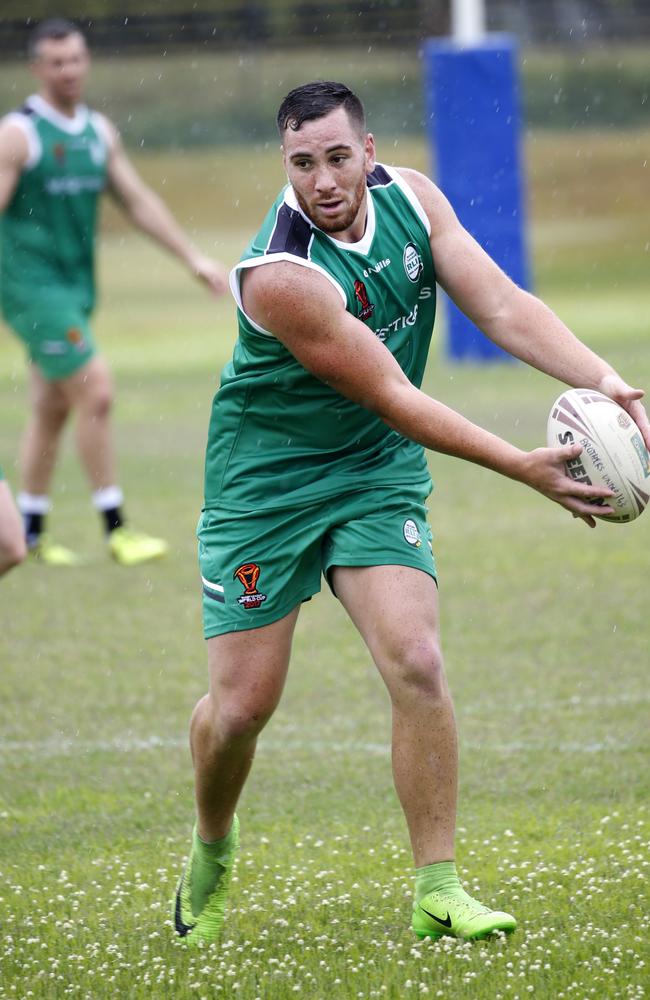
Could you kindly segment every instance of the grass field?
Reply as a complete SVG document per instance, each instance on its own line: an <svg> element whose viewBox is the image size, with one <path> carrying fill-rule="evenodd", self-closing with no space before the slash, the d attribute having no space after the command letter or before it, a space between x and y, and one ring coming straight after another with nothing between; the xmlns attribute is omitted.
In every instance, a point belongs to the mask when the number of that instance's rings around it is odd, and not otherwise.
<svg viewBox="0 0 650 1000"><path fill-rule="evenodd" d="M328 591L302 609L285 699L261 739L257 762L241 803L242 849L222 943L193 955L172 937L168 905L194 817L186 723L206 680L193 534L200 504L203 453L210 400L235 335L231 303L213 303L184 273L108 212L101 261L103 300L95 328L118 381L116 428L129 511L134 522L170 539L172 554L162 563L127 571L109 563L69 441L58 472L52 525L59 539L84 549L88 565L68 574L25 565L0 582L0 902L0 998L238 998L254 1000L445 997L484 1000L640 998L648 993L648 850L649 846L647 553L650 515L628 526L600 526L594 533L522 487L460 462L433 455L431 519L440 571L444 646L460 729L462 755L458 861L470 887L485 900L516 912L521 926L512 939L477 944L417 942L408 931L411 877L406 833L390 778L388 700L359 640ZM538 289L582 337L634 382L650 387L647 164L648 132L529 137L532 238ZM169 200L204 249L234 261L282 175L272 151L260 150L142 157L138 166ZM550 379L517 366L452 368L437 346L425 381L428 391L524 448L543 443L547 410L560 388ZM4 332L0 338L0 458L14 486L16 443L25 411L25 379L20 349ZM411 144L383 152L384 158L425 165L424 149Z"/></svg>

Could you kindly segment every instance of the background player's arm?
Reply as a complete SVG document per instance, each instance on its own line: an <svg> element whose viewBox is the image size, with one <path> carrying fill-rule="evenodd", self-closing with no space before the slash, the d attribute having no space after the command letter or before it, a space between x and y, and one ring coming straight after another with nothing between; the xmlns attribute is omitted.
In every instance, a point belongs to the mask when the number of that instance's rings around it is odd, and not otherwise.
<svg viewBox="0 0 650 1000"><path fill-rule="evenodd" d="M26 137L19 127L5 120L0 126L0 213L4 212L10 202L28 157L28 146Z"/></svg>
<svg viewBox="0 0 650 1000"><path fill-rule="evenodd" d="M416 193L429 218L432 230L430 240L439 283L463 312L492 340L526 363L572 386L599 389L628 410L639 426L650 448L650 423L640 399L644 392L631 387L602 359L576 338L554 312L540 300L517 286L497 265L461 225L447 199L427 177L413 170L401 169L400 173Z"/></svg>
<svg viewBox="0 0 650 1000"><path fill-rule="evenodd" d="M609 491L579 484L567 476L564 463L581 452L579 444L557 449L540 448L528 453L512 446L416 388L408 379L390 352L371 330L345 310L341 297L331 283L317 272L289 262L279 262L243 271L242 292L246 312L256 323L276 336L307 370L342 394L375 413L393 429L428 448L471 461L531 486L594 525L588 498L611 496Z"/></svg>
<svg viewBox="0 0 650 1000"><path fill-rule="evenodd" d="M228 287L227 271L219 263L204 255L193 245L161 198L144 182L128 159L118 132L111 123L104 119L110 141L108 172L110 189L133 223L186 264L193 274L205 282L215 294L222 294Z"/></svg>

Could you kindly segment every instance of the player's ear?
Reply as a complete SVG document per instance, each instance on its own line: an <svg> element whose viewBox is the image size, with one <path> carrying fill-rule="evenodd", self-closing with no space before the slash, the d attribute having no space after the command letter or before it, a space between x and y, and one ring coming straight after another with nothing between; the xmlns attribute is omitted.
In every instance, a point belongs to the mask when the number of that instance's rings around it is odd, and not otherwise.
<svg viewBox="0 0 650 1000"><path fill-rule="evenodd" d="M366 135L364 146L364 150L366 165L366 172L371 173L374 169L376 162L376 154L374 138L371 132Z"/></svg>

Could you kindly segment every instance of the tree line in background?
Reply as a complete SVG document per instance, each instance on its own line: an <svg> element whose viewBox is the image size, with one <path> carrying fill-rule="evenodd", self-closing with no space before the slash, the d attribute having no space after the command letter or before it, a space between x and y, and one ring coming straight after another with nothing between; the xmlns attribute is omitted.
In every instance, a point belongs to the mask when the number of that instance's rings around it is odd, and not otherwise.
<svg viewBox="0 0 650 1000"><path fill-rule="evenodd" d="M30 28L40 19L57 15L71 17L85 29L94 47L120 54L129 51L150 49L160 51L169 45L183 45L208 50L238 46L347 45L383 45L414 43L428 36L443 36L449 33L451 0L226 0L179 0L175 3L159 0L86 0L29 0L3 0L0 22L0 50L9 55L23 53ZM546 44L576 46L607 40L637 40L650 36L650 5L647 0L572 0L563 3L546 0L486 0L488 30L513 32L523 44Z"/></svg>

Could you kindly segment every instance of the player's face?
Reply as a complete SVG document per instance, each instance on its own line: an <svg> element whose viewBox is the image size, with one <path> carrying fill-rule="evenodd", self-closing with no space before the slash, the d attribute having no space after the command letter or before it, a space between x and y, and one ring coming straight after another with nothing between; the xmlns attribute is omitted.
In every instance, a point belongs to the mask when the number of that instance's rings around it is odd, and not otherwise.
<svg viewBox="0 0 650 1000"><path fill-rule="evenodd" d="M374 168L375 160L374 138L369 134L362 134L343 108L338 108L324 117L303 123L299 130L286 129L283 138L283 159L288 178L294 190L301 209L318 228L346 242L356 242L363 236L366 220L366 175Z"/></svg>
<svg viewBox="0 0 650 1000"><path fill-rule="evenodd" d="M57 107L66 110L70 109L81 100L90 64L88 50L82 34L72 34L62 39L43 39L38 45L36 55L32 62L32 71L38 79L43 96Z"/></svg>

